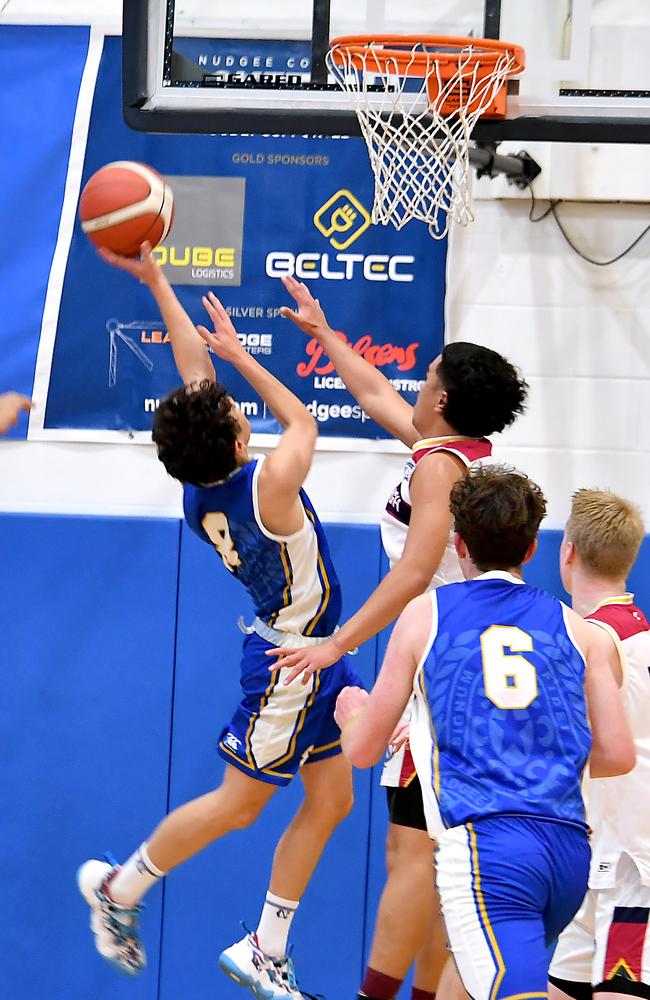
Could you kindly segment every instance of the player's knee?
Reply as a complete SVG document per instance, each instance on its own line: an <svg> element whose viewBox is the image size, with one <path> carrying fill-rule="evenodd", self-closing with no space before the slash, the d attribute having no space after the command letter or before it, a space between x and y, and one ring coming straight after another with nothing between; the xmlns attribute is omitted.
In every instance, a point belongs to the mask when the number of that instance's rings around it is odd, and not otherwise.
<svg viewBox="0 0 650 1000"><path fill-rule="evenodd" d="M245 829L253 825L257 820L261 812L261 806L255 803L239 803L231 812L231 828L234 830L240 830Z"/></svg>
<svg viewBox="0 0 650 1000"><path fill-rule="evenodd" d="M386 842L386 867L389 875L393 874L398 869L401 852L400 847L398 829L393 824L389 824Z"/></svg>
<svg viewBox="0 0 650 1000"><path fill-rule="evenodd" d="M318 804L318 810L328 824L334 827L344 820L351 813L354 803L354 796L351 788L338 790L327 797L327 801L320 800Z"/></svg>
<svg viewBox="0 0 650 1000"><path fill-rule="evenodd" d="M223 786L212 793L212 812L214 816L215 824L221 828L225 825L229 830L246 829L255 823L263 809L265 802L235 794L224 794Z"/></svg>
<svg viewBox="0 0 650 1000"><path fill-rule="evenodd" d="M352 788L341 788L329 789L327 794L321 793L307 796L304 806L319 826L333 829L349 815L354 805L354 796Z"/></svg>
<svg viewBox="0 0 650 1000"><path fill-rule="evenodd" d="M333 804L333 814L338 824L350 815L354 805L354 794L352 788L350 788L335 797Z"/></svg>
<svg viewBox="0 0 650 1000"><path fill-rule="evenodd" d="M386 843L386 864L389 875L400 873L416 882L429 878L433 879L433 864L434 844L425 831L404 827L391 823L389 825Z"/></svg>

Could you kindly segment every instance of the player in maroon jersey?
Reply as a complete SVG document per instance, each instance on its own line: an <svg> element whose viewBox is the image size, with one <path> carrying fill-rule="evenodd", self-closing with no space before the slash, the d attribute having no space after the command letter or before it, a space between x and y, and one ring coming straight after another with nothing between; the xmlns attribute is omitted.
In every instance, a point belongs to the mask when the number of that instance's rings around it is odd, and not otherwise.
<svg viewBox="0 0 650 1000"><path fill-rule="evenodd" d="M635 742L637 766L627 775L610 779L589 780L587 784L587 819L592 830L592 855L588 892L579 913L561 935L551 966L549 995L554 1000L591 1000L592 994L607 994L607 1000L626 1000L630 997L650 999L650 800L648 793L650 774L650 625L627 589L627 579L646 531L639 511L632 503L608 491L581 489L575 494L560 553L561 575L566 590L571 594L573 608L610 635L610 665L619 682L623 702Z"/></svg>
<svg viewBox="0 0 650 1000"><path fill-rule="evenodd" d="M463 578L453 544L449 497L453 485L472 465L489 459L493 448L487 437L508 427L523 410L528 386L513 366L497 352L469 343L448 344L431 363L414 407L409 404L382 373L358 354L330 328L322 310L305 285L292 279L285 285L297 302L297 310L283 309L281 313L322 346L349 390L369 416L412 450L401 480L389 498L382 520L382 539L392 568L360 610L328 641L317 647L290 652L274 651L291 670L286 683L301 674L305 683L312 673L337 661L344 653L367 641L396 619L411 599L431 588ZM412 963L416 959L413 1000L431 1000L446 958L444 935L431 874L434 845L427 833L420 788L407 745L408 723L405 719L387 775L390 821L387 845L388 878L381 900L370 958L360 996L384 1000L394 998Z"/></svg>

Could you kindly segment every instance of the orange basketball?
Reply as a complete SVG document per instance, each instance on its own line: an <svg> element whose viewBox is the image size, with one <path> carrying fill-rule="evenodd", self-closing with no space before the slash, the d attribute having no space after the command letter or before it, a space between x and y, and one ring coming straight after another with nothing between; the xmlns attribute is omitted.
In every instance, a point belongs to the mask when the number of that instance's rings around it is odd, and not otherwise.
<svg viewBox="0 0 650 1000"><path fill-rule="evenodd" d="M173 221L173 192L157 171L146 165L131 161L116 161L103 167L90 177L81 194L79 212L82 229L96 246L104 247L124 256L134 256L138 254L141 243L146 240L155 246L167 237Z"/></svg>

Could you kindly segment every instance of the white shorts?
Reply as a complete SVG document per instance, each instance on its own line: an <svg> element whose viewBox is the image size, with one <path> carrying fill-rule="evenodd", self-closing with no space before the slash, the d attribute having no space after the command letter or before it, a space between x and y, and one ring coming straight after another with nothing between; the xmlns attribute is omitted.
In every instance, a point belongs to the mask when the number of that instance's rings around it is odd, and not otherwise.
<svg viewBox="0 0 650 1000"><path fill-rule="evenodd" d="M634 995L634 983L646 984L637 991L639 996L647 996L650 983L650 929L648 925L650 910L650 887L642 884L637 867L625 853L620 859L617 867L615 887L605 889L590 889L576 917L560 935L550 969L550 976L572 982L590 983L595 987L605 983L610 991L615 991L614 978L622 977L625 981L625 989L620 991Z"/></svg>

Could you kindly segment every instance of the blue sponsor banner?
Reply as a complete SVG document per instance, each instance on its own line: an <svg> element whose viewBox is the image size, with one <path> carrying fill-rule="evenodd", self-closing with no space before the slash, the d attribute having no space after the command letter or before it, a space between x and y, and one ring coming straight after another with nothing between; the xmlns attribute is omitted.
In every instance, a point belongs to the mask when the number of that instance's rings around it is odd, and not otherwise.
<svg viewBox="0 0 650 1000"><path fill-rule="evenodd" d="M364 143L357 139L245 136L159 136L130 132L121 119L119 39L106 38L97 76L81 183L107 161L134 160L150 164L167 177L175 192L176 221L169 237L156 253L193 321L207 322L200 298L210 287L220 296L248 350L307 403L325 437L374 439L390 437L356 405L321 349L278 313L290 301L279 277L295 272L320 300L332 327L413 402L429 363L442 347L446 244L431 240L424 226L414 222L401 232L369 223L374 184ZM43 432L88 438L89 432L148 431L158 400L179 383L168 338L150 294L130 276L103 264L76 222L72 234L56 323ZM245 409L255 433L278 433L279 427L252 390L231 366L217 361L218 374Z"/></svg>
<svg viewBox="0 0 650 1000"><path fill-rule="evenodd" d="M0 96L0 257L0 301L2 305L2 354L0 362L0 393L13 390L32 396L40 326L60 219L75 110L88 49L89 29L84 27L19 25L0 24L0 66L3 81ZM11 437L25 438L28 421L22 416L17 427L9 430Z"/></svg>

